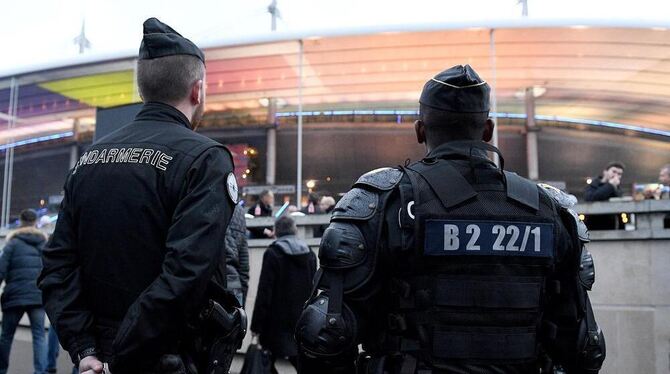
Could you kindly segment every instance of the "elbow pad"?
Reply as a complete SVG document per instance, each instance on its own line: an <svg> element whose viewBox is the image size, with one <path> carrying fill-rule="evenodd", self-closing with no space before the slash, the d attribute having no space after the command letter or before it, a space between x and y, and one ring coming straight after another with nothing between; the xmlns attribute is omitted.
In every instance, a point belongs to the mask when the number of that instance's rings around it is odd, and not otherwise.
<svg viewBox="0 0 670 374"><path fill-rule="evenodd" d="M309 356L317 358L324 358L333 357L344 354L353 346L356 341L357 323L354 315L348 306L342 303L342 314L334 314L328 313L329 298L327 294L322 294L312 300L304 309L296 325L296 340L299 346L299 350Z"/></svg>
<svg viewBox="0 0 670 374"><path fill-rule="evenodd" d="M596 325L590 329L585 318L580 325L580 338L578 362L578 367L581 372L597 374L606 358L606 350L605 339L601 329Z"/></svg>

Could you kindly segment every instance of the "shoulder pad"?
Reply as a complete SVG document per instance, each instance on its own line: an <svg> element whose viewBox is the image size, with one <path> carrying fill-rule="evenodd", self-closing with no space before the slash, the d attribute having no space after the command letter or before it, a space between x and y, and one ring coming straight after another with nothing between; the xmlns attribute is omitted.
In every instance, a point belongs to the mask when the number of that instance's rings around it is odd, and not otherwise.
<svg viewBox="0 0 670 374"><path fill-rule="evenodd" d="M593 258L590 252L585 248L583 248L581 254L581 259L579 275L580 282L587 290L591 290L593 285L595 281L595 270Z"/></svg>
<svg viewBox="0 0 670 374"><path fill-rule="evenodd" d="M369 186L375 189L381 190L383 191L390 190L400 182L403 172L395 168L386 167L373 170L361 176L353 186L362 185Z"/></svg>
<svg viewBox="0 0 670 374"><path fill-rule="evenodd" d="M577 229L578 236L581 241L584 242L589 242L590 240L588 229L586 225L584 223L579 217L577 213L571 209L567 208L565 208L575 221Z"/></svg>
<svg viewBox="0 0 670 374"><path fill-rule="evenodd" d="M332 220L336 221L340 219L357 220L362 221L369 220L374 214L378 205L379 196L374 192L359 188L354 188L347 193L338 203L334 209L332 215Z"/></svg>
<svg viewBox="0 0 670 374"><path fill-rule="evenodd" d="M538 183L538 186L542 188L542 190L546 192L557 204L564 208L570 208L576 204L577 200L575 196L564 192L550 185L543 183Z"/></svg>
<svg viewBox="0 0 670 374"><path fill-rule="evenodd" d="M354 224L349 223L333 222L325 231L320 245L319 254L320 263L323 268L332 269L341 269L354 267L359 265L366 259L365 241L361 232Z"/></svg>

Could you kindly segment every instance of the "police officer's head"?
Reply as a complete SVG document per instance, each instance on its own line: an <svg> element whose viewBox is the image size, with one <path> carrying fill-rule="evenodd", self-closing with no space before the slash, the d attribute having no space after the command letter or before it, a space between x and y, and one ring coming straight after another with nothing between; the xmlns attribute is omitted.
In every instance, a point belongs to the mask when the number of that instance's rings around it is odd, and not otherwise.
<svg viewBox="0 0 670 374"><path fill-rule="evenodd" d="M487 142L491 140L493 134L494 122L488 117L489 111L489 100L490 88L469 65L458 65L439 73L425 84L421 95L419 120L414 123L418 142L425 143L429 150L449 141L460 140L482 140Z"/></svg>
<svg viewBox="0 0 670 374"><path fill-rule="evenodd" d="M182 36L169 26L154 18L149 18L144 23L144 36L140 47L137 71L137 77L139 92L144 102L159 102L171 105L184 113L196 128L204 113L205 97L205 60L204 53L193 43Z"/></svg>

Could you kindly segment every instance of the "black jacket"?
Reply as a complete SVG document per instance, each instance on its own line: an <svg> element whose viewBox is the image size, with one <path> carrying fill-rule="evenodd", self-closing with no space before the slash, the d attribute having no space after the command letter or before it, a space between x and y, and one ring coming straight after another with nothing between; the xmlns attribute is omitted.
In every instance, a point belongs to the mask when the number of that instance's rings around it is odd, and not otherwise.
<svg viewBox="0 0 670 374"><path fill-rule="evenodd" d="M42 292L37 288L36 281L42 267L41 252L47 239L44 233L35 228L27 227L16 230L8 235L6 244L2 251L0 259L0 284L4 279L5 283L1 301L3 311L12 307L42 306Z"/></svg>
<svg viewBox="0 0 670 374"><path fill-rule="evenodd" d="M297 356L297 349L294 337L295 326L305 301L309 298L313 277L316 271L316 256L305 243L294 236L290 235L280 238L269 246L264 254L262 267L254 309L251 331L258 333L261 345L272 352L277 357Z"/></svg>
<svg viewBox="0 0 670 374"><path fill-rule="evenodd" d="M227 288L231 290L240 290L243 296L242 305L247 294L249 278L249 257L244 209L238 205L236 207L228 227L225 241L226 255L226 266Z"/></svg>
<svg viewBox="0 0 670 374"><path fill-rule="evenodd" d="M602 182L600 177L592 179L594 181L585 188L584 195L585 201L607 201L613 197L617 197L621 196L620 190L616 187L611 184L606 182Z"/></svg>
<svg viewBox="0 0 670 374"><path fill-rule="evenodd" d="M256 203L248 209L248 214L258 217L271 217L273 211L271 206L265 205L261 200ZM269 239L264 233L265 228L272 230L272 227L260 227L258 228L248 228L252 238L257 239Z"/></svg>
<svg viewBox="0 0 670 374"><path fill-rule="evenodd" d="M222 145L191 130L189 121L181 112L166 104L148 102L130 124L101 139L85 152L68 176L64 188L64 197L55 231L43 254L44 268L39 281L48 315L59 333L60 340L75 362L78 352L96 345L101 352L98 358L111 363L112 372L129 373L154 365L161 354L176 353L187 322L194 317L206 300L204 293L216 269L216 258L222 258L226 229L235 205L227 191L226 178L233 170L232 156Z"/></svg>

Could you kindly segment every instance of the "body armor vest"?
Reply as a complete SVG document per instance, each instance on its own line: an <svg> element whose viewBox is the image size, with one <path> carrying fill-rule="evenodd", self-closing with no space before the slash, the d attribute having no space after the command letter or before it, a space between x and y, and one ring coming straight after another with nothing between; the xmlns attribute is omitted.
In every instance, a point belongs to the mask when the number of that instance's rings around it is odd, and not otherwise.
<svg viewBox="0 0 670 374"><path fill-rule="evenodd" d="M547 280L555 262L557 229L555 207L535 184L512 173L502 172L483 159L477 162L472 156L458 164L447 158L426 159L404 167L405 177L398 187L402 206L399 218L400 229L403 233L402 249L394 262L393 276L388 287L388 330L383 340L386 352L401 352L417 360L419 367L447 370L451 372L488 372L476 369L500 365L518 369L503 372L524 372L535 366L538 360L542 313L546 298Z"/></svg>

